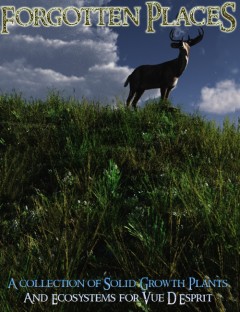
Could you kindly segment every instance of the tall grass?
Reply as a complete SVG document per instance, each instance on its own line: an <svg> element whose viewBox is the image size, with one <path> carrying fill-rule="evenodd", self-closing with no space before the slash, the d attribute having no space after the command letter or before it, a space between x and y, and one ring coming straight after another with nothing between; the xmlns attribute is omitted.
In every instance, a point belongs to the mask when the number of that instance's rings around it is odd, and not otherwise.
<svg viewBox="0 0 240 312"><path fill-rule="evenodd" d="M175 311L239 311L239 300L240 210L240 128L226 121L221 128L197 115L188 115L158 103L152 103L137 111L126 110L122 105L115 109L86 101L64 100L57 94L50 94L45 102L38 101L26 102L17 94L0 96L0 243L1 247L0 264L2 289L0 293L1 303L5 311L79 311L81 305L82 311L151 311ZM188 303L183 307L176 305L172 307L163 304L121 303L62 304L55 307L42 302L34 305L22 303L26 292L51 293L52 289L6 289L11 276L15 279L102 279L105 275L117 279L138 279L144 276L154 279L170 278L183 279L193 275L197 278L226 279L230 286L226 288L198 288L196 293L212 293L214 300L210 303Z"/></svg>

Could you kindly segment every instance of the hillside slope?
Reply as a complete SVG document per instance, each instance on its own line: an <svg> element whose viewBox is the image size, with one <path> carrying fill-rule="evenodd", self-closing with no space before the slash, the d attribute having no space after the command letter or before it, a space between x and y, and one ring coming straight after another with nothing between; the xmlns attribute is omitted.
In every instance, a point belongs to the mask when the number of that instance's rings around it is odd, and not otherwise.
<svg viewBox="0 0 240 312"><path fill-rule="evenodd" d="M160 311L194 311L239 311L240 205L240 129L227 122L220 128L196 115L187 115L162 103L153 103L136 111L131 111L119 105L118 110L85 101L64 100L56 94L49 95L47 102L35 101L27 103L19 95L0 96L0 233L1 255L0 260L2 289L0 295L5 311L78 311L83 304L83 311ZM139 280L143 277L156 280L169 279L186 280L185 287L151 288L150 292L165 294L169 291L189 293L187 282L191 276L199 281L190 293L211 294L211 302L187 302L183 305L151 302L145 305L140 284L132 288L113 288L107 292L100 289L61 289L25 287L7 289L10 277L16 280L66 279L75 280L103 279L108 276L115 280ZM23 303L27 292L41 294L86 292L112 294L127 293L139 294L141 300L136 302L64 303L52 306L50 302ZM206 283L209 279L216 281L214 286Z"/></svg>

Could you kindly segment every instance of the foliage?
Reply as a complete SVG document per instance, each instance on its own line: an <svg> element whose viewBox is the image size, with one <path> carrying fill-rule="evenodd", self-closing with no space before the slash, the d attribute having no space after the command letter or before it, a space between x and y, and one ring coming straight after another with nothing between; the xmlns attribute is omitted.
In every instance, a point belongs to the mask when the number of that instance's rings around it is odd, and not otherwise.
<svg viewBox="0 0 240 312"><path fill-rule="evenodd" d="M219 278L228 280L229 288L199 288L197 293L212 293L214 297L212 304L188 303L183 307L178 305L173 307L161 305L161 311L239 311L239 300L240 212L240 128L226 121L221 128L197 115L187 115L162 103L151 103L136 111L126 109L120 104L116 108L88 102L84 98L79 102L73 99L64 100L57 94L50 94L46 101L26 101L16 94L0 96L0 234L1 254L0 259L1 279L5 284L0 293L1 305L8 311L78 311L80 304L45 307L44 303L33 305L22 303L27 289L6 289L10 276L16 279L75 279L102 278L107 275L115 279L138 279L145 276L155 279L184 278L191 276L201 279L207 276L213 279ZM159 305L139 303L84 304L84 311L159 311Z"/></svg>

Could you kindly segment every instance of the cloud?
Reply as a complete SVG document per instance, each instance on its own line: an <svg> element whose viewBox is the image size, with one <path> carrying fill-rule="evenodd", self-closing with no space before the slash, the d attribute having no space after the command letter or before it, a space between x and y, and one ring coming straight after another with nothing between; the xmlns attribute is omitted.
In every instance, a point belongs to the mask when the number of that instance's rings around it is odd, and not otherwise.
<svg viewBox="0 0 240 312"><path fill-rule="evenodd" d="M0 71L4 79L1 80L0 85L0 91L4 93L14 90L22 93L24 97L45 98L50 90L57 90L61 92L63 96L68 96L73 95L78 98L86 97L86 98L98 100L114 101L117 95L119 96L123 95L123 84L119 80L126 77L128 69L123 67L119 68L113 63L105 65L94 65L84 76L76 75L65 75L57 71L50 69L45 69L38 67L33 67L27 64L25 60L21 59L13 62L0 65Z"/></svg>
<svg viewBox="0 0 240 312"><path fill-rule="evenodd" d="M127 90L123 86L124 81L132 70L126 66L121 66L118 64L119 58L117 41L118 37L117 33L106 27L86 27L79 25L76 27L68 27L64 26L56 28L36 27L30 28L12 27L10 35L2 36L0 48L0 92L10 92L14 90L22 93L24 97L28 97L45 98L51 88L57 90L68 96L73 94L78 98L86 97L90 99L105 100L112 101L115 97L125 98L127 94ZM85 5L89 6L106 4L111 0L86 0L82 1L74 0L69 0L68 5L74 5L78 6ZM66 6L66 2L62 0L57 1L53 0L48 6L57 6L62 5ZM24 5L22 0L15 3L18 7ZM46 1L40 0L39 5L46 6Z"/></svg>
<svg viewBox="0 0 240 312"><path fill-rule="evenodd" d="M124 82L133 69L126 66L119 66L118 35L114 30L104 27L86 27L79 25L76 27L70 27L64 26L55 28L53 27L28 27L24 28L15 26L10 28L10 34L1 37L0 53L1 57L0 62L0 92L11 92L14 90L21 93L25 99L31 97L45 99L51 90L56 90L67 97L73 95L77 98L81 99L83 97L104 102L108 104L113 102L118 98L125 100L128 93L128 88L123 87ZM68 5L74 5L78 6L85 5L90 6L107 4L111 0L101 0L97 1L93 0L69 0ZM66 2L62 0L46 3L46 0L39 0L38 6L49 7L62 5L66 6ZM144 101L152 97L159 97L159 90L155 90L146 92L139 102L140 106ZM17 7L24 6L24 1L20 0L16 3Z"/></svg>
<svg viewBox="0 0 240 312"><path fill-rule="evenodd" d="M240 85L233 80L224 80L216 83L215 87L206 87L202 88L201 93L201 99L198 105L200 110L205 112L219 114L232 113L240 109Z"/></svg>
<svg viewBox="0 0 240 312"><path fill-rule="evenodd" d="M34 67L49 68L63 73L67 75L76 74L74 75L85 74L88 70L88 69L96 64L107 64L113 62L117 68L118 67L117 34L106 28L107 29L93 29L89 32L82 32L78 30L77 34L71 33L71 30L65 30L66 34L59 34L57 31L54 38L49 38L49 34L16 34L7 36L3 38L0 48L0 53L3 57L1 59L9 62L15 59L24 58L28 64Z"/></svg>

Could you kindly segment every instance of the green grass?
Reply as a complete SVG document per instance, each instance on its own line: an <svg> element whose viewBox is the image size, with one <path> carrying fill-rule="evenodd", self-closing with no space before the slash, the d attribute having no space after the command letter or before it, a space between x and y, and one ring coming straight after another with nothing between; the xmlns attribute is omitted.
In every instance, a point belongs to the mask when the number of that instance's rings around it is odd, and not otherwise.
<svg viewBox="0 0 240 312"><path fill-rule="evenodd" d="M162 103L152 103L136 111L125 109L120 102L117 109L84 100L78 103L75 99L64 100L57 94L50 94L45 102L37 101L27 102L16 94L0 96L0 264L2 288L0 294L2 311L122 311L239 311L240 255L240 128L226 121L221 128L197 115L188 115L170 108ZM195 289L192 293L213 294L212 303L187 303L183 306L151 303L120 303L60 304L55 307L47 303L23 304L25 293L82 292L76 289L6 289L11 276L17 281L24 279L103 279L106 275L116 279L139 279L146 276L152 279L185 279L191 276L198 278L223 279L228 281L229 287ZM141 293L139 289L112 289L109 293ZM172 290L152 289L156 293ZM189 289L180 289L181 293Z"/></svg>

